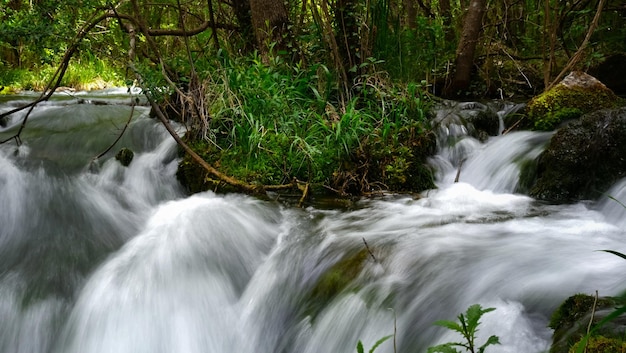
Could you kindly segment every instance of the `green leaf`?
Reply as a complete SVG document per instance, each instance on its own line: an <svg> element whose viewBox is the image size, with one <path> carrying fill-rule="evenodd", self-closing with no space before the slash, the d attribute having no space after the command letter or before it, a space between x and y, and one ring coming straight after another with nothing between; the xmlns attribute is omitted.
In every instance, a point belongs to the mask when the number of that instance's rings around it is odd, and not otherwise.
<svg viewBox="0 0 626 353"><path fill-rule="evenodd" d="M447 344L443 344L431 347L428 348L427 353L459 353L459 351L452 347L459 344L451 343L445 343Z"/></svg>
<svg viewBox="0 0 626 353"><path fill-rule="evenodd" d="M618 200L614 197L610 195L608 195L608 198L616 202L623 207L626 208L626 204L625 204Z"/></svg>
<svg viewBox="0 0 626 353"><path fill-rule="evenodd" d="M497 336L493 335L490 337L489 337L487 341L480 347L479 348L479 353L483 353L485 350L487 346L492 345L500 344L499 339Z"/></svg>
<svg viewBox="0 0 626 353"><path fill-rule="evenodd" d="M496 308L490 308L484 309L478 304L474 304L468 308L466 313L467 317L467 324L469 332L474 332L478 326L480 318L486 313L493 311Z"/></svg>
<svg viewBox="0 0 626 353"><path fill-rule="evenodd" d="M362 342L359 340L356 347L357 351L357 353L364 353L364 350Z"/></svg>
<svg viewBox="0 0 626 353"><path fill-rule="evenodd" d="M370 350L369 353L373 353L378 346L390 338L394 336L392 335L388 335L378 340L373 346Z"/></svg>
<svg viewBox="0 0 626 353"><path fill-rule="evenodd" d="M452 321L444 320L441 320L434 322L434 325L440 326L461 333L463 333L463 328L457 323Z"/></svg>
<svg viewBox="0 0 626 353"><path fill-rule="evenodd" d="M600 250L598 251L602 251L610 253L620 257L624 259L626 259L626 255L622 253L616 251L610 250Z"/></svg>

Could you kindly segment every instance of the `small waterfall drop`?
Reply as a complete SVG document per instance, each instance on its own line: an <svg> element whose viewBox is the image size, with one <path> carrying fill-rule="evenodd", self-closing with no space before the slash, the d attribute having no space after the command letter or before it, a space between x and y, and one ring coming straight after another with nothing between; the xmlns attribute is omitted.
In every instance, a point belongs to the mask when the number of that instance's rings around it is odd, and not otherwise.
<svg viewBox="0 0 626 353"><path fill-rule="evenodd" d="M504 128L504 118L520 109L520 104L493 104L488 106L477 103L449 103L439 110L433 121L438 135L439 153L430 159L437 172L438 187L445 187L457 181L466 182L481 190L490 190L495 192L510 193L524 191L520 184L520 180L525 168L530 167L545 147L552 133L524 131L513 132L502 135ZM497 124L499 135L486 138L485 142L479 141L476 137L477 133L476 129L469 119L479 113L492 110L492 126ZM474 105L478 105L479 110L470 110Z"/></svg>
<svg viewBox="0 0 626 353"><path fill-rule="evenodd" d="M149 118L145 107L136 107L132 123L119 145L133 149L136 157L126 168L109 155L93 160L116 136L131 110L121 98L83 96L79 98L111 100L116 104L108 109L73 101L53 102L37 109L24 134L25 146L0 145L0 353L193 352L204 353L247 352L270 353L355 352L359 339L367 351L383 336L396 334L376 349L376 353L422 353L431 345L460 339L432 323L438 320L453 320L471 304L497 308L482 318L478 340L497 334L502 344L486 352L539 353L549 350L552 331L546 326L550 315L563 300L576 293L619 294L623 289L624 260L596 250L609 249L624 252L624 208L609 198L597 204L547 205L522 194L519 181L523 165L537 157L551 134L518 131L481 140L472 136L472 128L450 120L439 140L440 153L431 160L439 169L438 189L426 191L419 200L406 194L360 200L347 209L295 208L242 195L218 195L208 192L187 197L176 180L177 147L158 122ZM624 203L625 189L623 180L607 193ZM11 134L18 122L12 119L0 132L1 138Z"/></svg>

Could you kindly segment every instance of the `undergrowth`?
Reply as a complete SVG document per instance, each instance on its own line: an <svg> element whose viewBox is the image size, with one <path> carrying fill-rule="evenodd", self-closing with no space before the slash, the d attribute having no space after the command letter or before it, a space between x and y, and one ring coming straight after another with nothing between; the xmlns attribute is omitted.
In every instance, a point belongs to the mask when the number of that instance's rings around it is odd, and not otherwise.
<svg viewBox="0 0 626 353"><path fill-rule="evenodd" d="M359 156L379 156L369 150L383 143L387 149L387 162L379 168L401 181L409 176L397 176L408 169L401 164L409 165L421 157L408 153L408 149L414 150L418 137L426 133L426 111L430 105L422 93L421 87L415 84L399 86L381 75L362 77L353 97L345 105L336 100L337 92L332 71L322 64L307 66L287 65L278 57L265 64L257 54L242 58L231 58L222 52L215 60L198 69L203 80L206 105L210 118L205 127L191 126L187 139L204 158L225 173L242 180L264 184L278 184L288 182L294 178L346 192L349 184L346 180L363 180L356 189L367 189L368 182L360 175L371 166ZM406 159L391 158L396 155Z"/></svg>
<svg viewBox="0 0 626 353"><path fill-rule="evenodd" d="M78 90L95 90L110 87L125 86L124 80L119 69L106 62L95 57L90 57L71 61L60 85ZM41 65L36 69L19 69L3 67L0 64L0 87L6 87L0 94L10 94L25 90L42 91L58 68L54 65Z"/></svg>

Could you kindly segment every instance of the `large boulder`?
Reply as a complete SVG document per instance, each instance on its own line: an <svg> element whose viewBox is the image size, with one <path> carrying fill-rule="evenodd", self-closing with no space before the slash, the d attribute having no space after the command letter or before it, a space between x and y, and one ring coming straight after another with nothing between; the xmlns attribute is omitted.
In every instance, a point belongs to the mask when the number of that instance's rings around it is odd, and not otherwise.
<svg viewBox="0 0 626 353"><path fill-rule="evenodd" d="M553 136L546 150L540 155L537 166L537 178L530 193L533 197L554 202L569 202L585 199L596 199L614 183L618 180L626 176L626 122L626 106L618 109L601 110L585 115L562 128Z"/></svg>
<svg viewBox="0 0 626 353"><path fill-rule="evenodd" d="M608 108L616 108L620 103L620 99L609 89L601 82L592 76L580 71L573 71L558 84L540 95L535 97L528 103L526 111L530 127L539 130L547 131L552 130L559 126L562 122L578 118L582 115L596 110Z"/></svg>

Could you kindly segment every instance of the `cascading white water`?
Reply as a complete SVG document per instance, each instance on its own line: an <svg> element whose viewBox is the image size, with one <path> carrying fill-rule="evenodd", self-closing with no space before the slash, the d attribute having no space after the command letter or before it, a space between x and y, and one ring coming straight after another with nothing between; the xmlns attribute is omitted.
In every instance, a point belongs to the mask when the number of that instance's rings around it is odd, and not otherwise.
<svg viewBox="0 0 626 353"><path fill-rule="evenodd" d="M621 292L625 261L595 249L621 250L625 227L618 203L608 199L597 204L547 205L515 193L521 162L535 158L550 136L525 131L492 138L484 144L458 134L433 162L442 166L437 190L427 191L421 199L399 196L360 201L350 210L299 209L238 195L219 196L209 192L185 198L175 180L175 144L141 107L123 143L137 152L128 169L108 156L89 168L90 161L125 120L130 109L118 107L117 118L99 116L90 105L71 106L73 116L47 115L46 110L62 109L53 105L41 108L33 130L24 139L27 146L0 145L0 352L217 352L355 352L356 342L362 340L367 351L379 338L396 332L397 352L424 352L429 345L459 339L431 323L440 319L453 319L473 303L497 309L483 317L479 336L499 335L502 344L486 352L544 352L549 348L551 332L546 326L550 313L568 296L581 292L609 295ZM364 249L366 240L370 251L363 269L346 290L319 304L311 294L321 277L341 259ZM59 140L93 141L88 150L50 150ZM70 124L67 119L82 121L65 133L49 127ZM624 201L624 182L608 193ZM394 352L394 341L384 342L375 352ZM454 183L459 160L464 159L458 183ZM9 135L15 121L0 134Z"/></svg>

